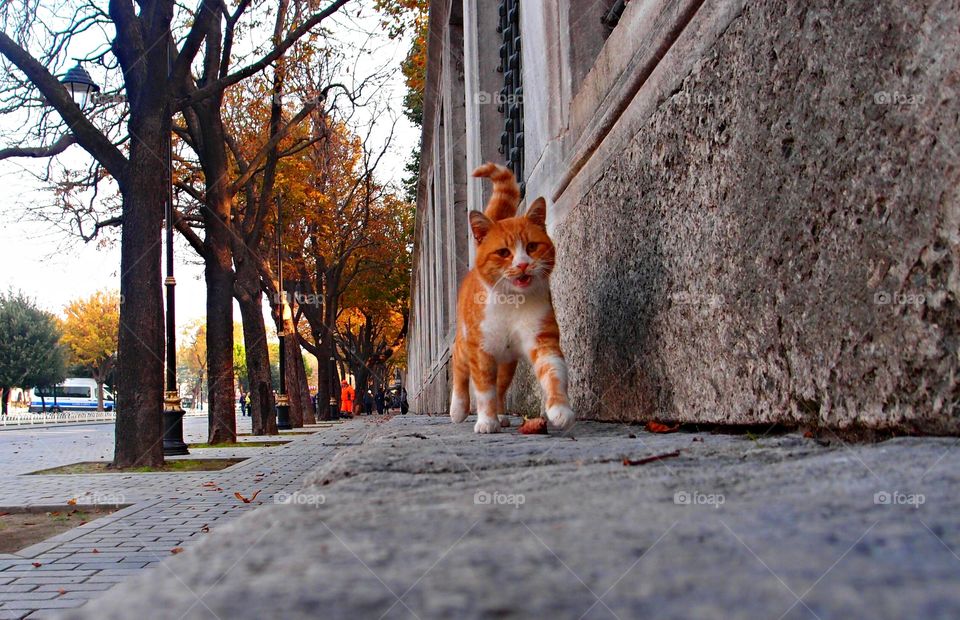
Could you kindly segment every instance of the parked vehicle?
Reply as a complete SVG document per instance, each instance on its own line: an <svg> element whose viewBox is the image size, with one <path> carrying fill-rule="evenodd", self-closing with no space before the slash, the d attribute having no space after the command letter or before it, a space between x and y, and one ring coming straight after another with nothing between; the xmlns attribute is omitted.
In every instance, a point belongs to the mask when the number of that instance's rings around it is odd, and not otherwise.
<svg viewBox="0 0 960 620"><path fill-rule="evenodd" d="M64 382L52 388L34 388L30 390L30 402L29 409L30 413L66 411L96 411L98 406L97 385L93 379L85 378L66 378ZM115 397L108 389L104 388L103 393L103 406L105 411L113 411L115 406Z"/></svg>

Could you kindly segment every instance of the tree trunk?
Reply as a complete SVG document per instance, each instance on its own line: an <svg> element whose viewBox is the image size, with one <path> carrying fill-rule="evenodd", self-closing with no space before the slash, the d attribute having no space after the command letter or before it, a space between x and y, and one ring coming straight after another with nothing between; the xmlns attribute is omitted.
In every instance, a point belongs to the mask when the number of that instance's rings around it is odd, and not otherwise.
<svg viewBox="0 0 960 620"><path fill-rule="evenodd" d="M162 424L164 337L161 279L161 246L159 239L163 217L164 200L167 193L165 171L157 160L164 147L164 132L170 132L170 120L162 105L162 87L160 92L140 99L139 106L157 106L148 110L131 108L130 133L138 138L130 141L130 164L123 187L120 282L121 305L117 376L122 389L117 395L114 465L119 468L138 466L159 466L163 465Z"/></svg>
<svg viewBox="0 0 960 620"><path fill-rule="evenodd" d="M303 365L301 351L293 326L292 321L286 321L285 331L287 335L284 339L286 359L286 388L289 404L289 415L291 426L295 428L303 427L305 415L297 365L302 371Z"/></svg>
<svg viewBox="0 0 960 620"><path fill-rule="evenodd" d="M208 436L209 444L236 442L236 420L233 360L233 310L234 276L232 269L232 236L229 230L232 200L227 187L228 166L220 108L222 97L212 97L195 106L201 125L203 142L201 162L206 180L204 256L207 297L206 307L207 319Z"/></svg>
<svg viewBox="0 0 960 620"><path fill-rule="evenodd" d="M297 352L297 361L294 365L300 389L300 396L302 403L304 424L316 424L316 413L310 393L305 364L303 358L303 351L296 339L297 338L293 338Z"/></svg>
<svg viewBox="0 0 960 620"><path fill-rule="evenodd" d="M330 382L334 371L334 364L329 360L332 353L329 344L331 339L329 337L321 340L315 334L315 340L317 343L318 355L318 381L317 385L318 389L317 405L319 409L318 414L321 420L330 420L330 408L329 404L331 396L333 396L335 383Z"/></svg>
<svg viewBox="0 0 960 620"><path fill-rule="evenodd" d="M240 307L246 355L250 400L250 411L253 435L277 435L275 403L272 388L266 334L262 311L262 296L257 268L251 257L247 256L247 248L241 243L234 243L234 255L236 270L235 293Z"/></svg>
<svg viewBox="0 0 960 620"><path fill-rule="evenodd" d="M2 399L2 402L0 402L0 414L4 415L8 415L8 403L10 398L11 388L5 385L0 391L0 399Z"/></svg>
<svg viewBox="0 0 960 620"><path fill-rule="evenodd" d="M103 382L97 379L97 393L98 401L97 412L104 412L103 399Z"/></svg>

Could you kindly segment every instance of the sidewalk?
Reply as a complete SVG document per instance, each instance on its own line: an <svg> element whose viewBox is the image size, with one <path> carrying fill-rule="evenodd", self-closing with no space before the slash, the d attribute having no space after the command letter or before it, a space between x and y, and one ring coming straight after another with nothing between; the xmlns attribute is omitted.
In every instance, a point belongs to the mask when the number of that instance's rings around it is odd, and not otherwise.
<svg viewBox="0 0 960 620"><path fill-rule="evenodd" d="M323 463L364 428L360 423L322 424L314 435L285 435L292 443L276 447L196 450L188 458L250 457L245 461L221 471L174 474L12 475L44 466L87 460L105 449L102 433L81 443L76 452L63 454L63 445L56 448L60 454L43 453L37 440L25 441L23 463L0 476L0 512L9 507L63 507L73 498L81 510L84 505L131 504L126 508L12 555L0 555L0 619L49 617L51 610L76 607L120 582L172 557L176 548L187 549L226 523L299 488L303 476ZM48 438L82 436L82 430L66 435L64 431L46 431ZM235 491L248 498L259 490L256 500L248 504L235 497Z"/></svg>
<svg viewBox="0 0 960 620"><path fill-rule="evenodd" d="M455 425L439 417L399 416L379 425L357 420L372 430L334 458L320 461L295 499L299 505L266 505L205 536L199 544L66 616L70 618L450 618L454 617L661 618L952 618L960 616L960 496L960 453L956 438L902 438L877 444L849 446L835 438L828 445L795 434L775 437L676 434L656 435L626 425L579 423L570 436L474 435L469 424ZM642 458L676 452L680 455L646 463Z"/></svg>

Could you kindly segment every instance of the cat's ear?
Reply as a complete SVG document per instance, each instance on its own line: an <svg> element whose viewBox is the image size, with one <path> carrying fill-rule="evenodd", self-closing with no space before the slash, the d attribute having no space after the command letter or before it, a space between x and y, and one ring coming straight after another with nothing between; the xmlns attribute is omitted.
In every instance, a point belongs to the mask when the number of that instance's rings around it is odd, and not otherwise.
<svg viewBox="0 0 960 620"><path fill-rule="evenodd" d="M545 199L542 197L538 197L529 207L526 212L525 217L530 222L540 226L545 226L547 205Z"/></svg>
<svg viewBox="0 0 960 620"><path fill-rule="evenodd" d="M485 237L493 226L493 221L481 212L473 210L469 214L469 219L472 232L478 244L482 242Z"/></svg>

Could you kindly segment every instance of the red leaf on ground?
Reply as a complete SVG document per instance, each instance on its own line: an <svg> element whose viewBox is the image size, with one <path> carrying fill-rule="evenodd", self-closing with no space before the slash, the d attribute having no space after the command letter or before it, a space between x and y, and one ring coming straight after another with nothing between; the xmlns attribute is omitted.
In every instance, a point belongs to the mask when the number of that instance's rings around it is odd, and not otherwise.
<svg viewBox="0 0 960 620"><path fill-rule="evenodd" d="M61 588L59 589L58 590L58 594L61 595L65 595L67 592L68 591L62 588Z"/></svg>
<svg viewBox="0 0 960 620"><path fill-rule="evenodd" d="M43 565L39 562L33 562L32 565L36 568L37 568Z"/></svg>
<svg viewBox="0 0 960 620"><path fill-rule="evenodd" d="M75 498L73 498L67 501L67 503L68 505L73 506L77 504L77 499Z"/></svg>
<svg viewBox="0 0 960 620"><path fill-rule="evenodd" d="M680 455L680 451L678 450L670 453L666 453L634 460L625 457L622 462L624 466L637 466L669 458L677 457Z"/></svg>
<svg viewBox="0 0 960 620"><path fill-rule="evenodd" d="M676 432L679 428L679 424L671 426L666 425L656 421L649 421L646 425L646 430L653 433L669 433Z"/></svg>
<svg viewBox="0 0 960 620"><path fill-rule="evenodd" d="M170 550L170 552L173 554L178 554L184 551L182 547L175 547Z"/></svg>
<svg viewBox="0 0 960 620"><path fill-rule="evenodd" d="M803 437L806 438L813 438L814 436L813 432L808 430L803 433Z"/></svg>
<svg viewBox="0 0 960 620"><path fill-rule="evenodd" d="M526 418L518 429L521 434L547 434L547 420L542 417L538 417L534 418Z"/></svg>
<svg viewBox="0 0 960 620"><path fill-rule="evenodd" d="M96 553L94 554L100 553L98 549L96 548L95 547L92 551L92 553Z"/></svg>
<svg viewBox="0 0 960 620"><path fill-rule="evenodd" d="M235 497L245 503L250 503L255 500L257 495L262 491L258 490L248 499L238 492L234 493Z"/></svg>

